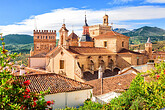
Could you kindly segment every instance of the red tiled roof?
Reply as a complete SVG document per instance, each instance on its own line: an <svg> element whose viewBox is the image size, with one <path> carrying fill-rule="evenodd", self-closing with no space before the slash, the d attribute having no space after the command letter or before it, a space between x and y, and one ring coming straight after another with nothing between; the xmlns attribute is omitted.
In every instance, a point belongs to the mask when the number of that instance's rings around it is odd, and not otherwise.
<svg viewBox="0 0 165 110"><path fill-rule="evenodd" d="M44 74L39 74L25 75L27 76L23 77L23 81L30 80L31 84L29 85L29 89L33 92L41 93L39 92L41 91L45 91L49 89L50 90L50 94L65 92L75 91L79 90L92 89L93 87L88 84L87 84L73 80L74 79L67 78L63 76L53 73L48 73Z"/></svg>
<svg viewBox="0 0 165 110"><path fill-rule="evenodd" d="M59 47L58 45L57 47L56 47L48 53L45 55L47 56L51 55L53 53L60 48Z"/></svg>
<svg viewBox="0 0 165 110"><path fill-rule="evenodd" d="M78 39L78 36L73 32L67 37L73 39Z"/></svg>
<svg viewBox="0 0 165 110"><path fill-rule="evenodd" d="M112 77L107 78L103 78L103 94L114 91L119 89L122 90L128 89L132 81L135 77L136 75L132 73L130 74L117 75ZM94 87L93 90L93 94L96 95L101 95L101 79L95 79L97 80L88 81L85 83L92 85Z"/></svg>
<svg viewBox="0 0 165 110"><path fill-rule="evenodd" d="M74 46L76 47L72 46L74 47L69 47L68 51L75 54L109 54L114 53L105 48L97 47L78 47Z"/></svg>
<svg viewBox="0 0 165 110"><path fill-rule="evenodd" d="M118 52L116 53L123 54L143 54L138 52L132 51L124 48L122 49Z"/></svg>
<svg viewBox="0 0 165 110"><path fill-rule="evenodd" d="M114 37L118 36L129 37L122 34L118 33L114 31L109 31L104 34L99 35L93 38L99 39L103 38Z"/></svg>
<svg viewBox="0 0 165 110"><path fill-rule="evenodd" d="M46 55L46 53L41 53L37 54L29 57L32 58L44 58Z"/></svg>

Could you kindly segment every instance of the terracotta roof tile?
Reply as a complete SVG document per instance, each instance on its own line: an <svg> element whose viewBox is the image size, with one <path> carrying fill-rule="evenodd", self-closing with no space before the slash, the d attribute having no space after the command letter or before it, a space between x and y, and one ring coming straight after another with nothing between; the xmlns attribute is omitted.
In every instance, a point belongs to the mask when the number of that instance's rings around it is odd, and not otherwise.
<svg viewBox="0 0 165 110"><path fill-rule="evenodd" d="M73 32L67 37L73 39L78 39L78 36Z"/></svg>
<svg viewBox="0 0 165 110"><path fill-rule="evenodd" d="M103 94L117 90L123 90L128 89L132 81L135 77L136 75L132 73L130 74L117 75L112 77L107 78L103 78ZM101 79L98 79L94 80L85 82L91 85L94 87L93 90L93 94L96 95L101 95Z"/></svg>
<svg viewBox="0 0 165 110"><path fill-rule="evenodd" d="M68 51L72 53L79 54L107 54L114 53L105 48L97 47L76 47L72 46L74 47L69 47L69 50Z"/></svg>
<svg viewBox="0 0 165 110"><path fill-rule="evenodd" d="M101 39L102 38L114 37L118 36L129 37L122 34L118 33L114 31L109 31L105 33L97 36L93 38Z"/></svg>
<svg viewBox="0 0 165 110"><path fill-rule="evenodd" d="M122 49L118 52L116 53L123 54L131 54L129 53L134 54L143 54L138 52L132 51L124 48Z"/></svg>
<svg viewBox="0 0 165 110"><path fill-rule="evenodd" d="M39 74L25 75L27 76L23 77L23 81L30 80L31 84L29 85L29 89L33 92L41 93L39 92L41 91L45 91L49 89L50 90L50 94L65 92L75 91L79 90L92 89L93 87L88 84L87 84L73 80L74 79L67 78L63 76L53 73L48 73L44 74Z"/></svg>
<svg viewBox="0 0 165 110"><path fill-rule="evenodd" d="M39 58L37 57L42 58L40 57L45 57L47 53L41 53L37 54L29 57L32 58Z"/></svg>

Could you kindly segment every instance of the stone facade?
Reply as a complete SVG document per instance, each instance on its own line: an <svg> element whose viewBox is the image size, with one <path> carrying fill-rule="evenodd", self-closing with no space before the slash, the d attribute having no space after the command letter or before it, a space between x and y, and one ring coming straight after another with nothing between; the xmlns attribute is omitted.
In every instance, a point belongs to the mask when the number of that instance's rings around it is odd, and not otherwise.
<svg viewBox="0 0 165 110"><path fill-rule="evenodd" d="M51 31L45 30L35 30L33 31L34 37L34 52L32 49L30 53L31 53L31 56L42 53L46 53L50 51L56 47L56 31L54 30L49 30Z"/></svg>
<svg viewBox="0 0 165 110"><path fill-rule="evenodd" d="M117 72L123 69L132 65L140 65L146 63L147 59L146 55L137 52L131 51L129 49L129 37L113 31L111 30L111 26L108 25L108 17L106 14L103 18L103 24L101 25L88 26L87 21L85 15L85 24L83 27L83 31L82 36L79 41L78 37L72 30L72 32L68 37L68 31L66 28L65 24L63 24L59 32L60 39L59 40L58 46L45 55L45 58L44 56L46 62L45 67L46 71L64 75L70 78L75 79L81 81L86 81L98 78L98 71L100 66L104 70L103 77L106 77L111 76L117 74ZM34 68L35 67L35 63L33 63ZM37 61L35 60L33 59L33 61Z"/></svg>
<svg viewBox="0 0 165 110"><path fill-rule="evenodd" d="M112 31L111 27L112 29L112 27L107 24L109 24L108 21L108 15L105 15L103 18L103 25L99 25L101 24L97 25L89 26L89 32L91 37L94 38L94 37L99 35L104 34L107 32Z"/></svg>

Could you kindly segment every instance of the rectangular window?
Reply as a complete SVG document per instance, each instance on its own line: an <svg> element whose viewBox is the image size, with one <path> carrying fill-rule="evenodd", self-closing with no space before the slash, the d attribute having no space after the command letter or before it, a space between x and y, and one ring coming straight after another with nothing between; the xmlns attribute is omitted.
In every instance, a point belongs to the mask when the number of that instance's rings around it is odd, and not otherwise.
<svg viewBox="0 0 165 110"><path fill-rule="evenodd" d="M107 47L107 41L104 41L104 47Z"/></svg>
<svg viewBox="0 0 165 110"><path fill-rule="evenodd" d="M64 60L60 60L60 69L64 69Z"/></svg>
<svg viewBox="0 0 165 110"><path fill-rule="evenodd" d="M139 59L137 59L137 65L139 65Z"/></svg>
<svg viewBox="0 0 165 110"><path fill-rule="evenodd" d="M122 47L124 47L124 40L122 43Z"/></svg>

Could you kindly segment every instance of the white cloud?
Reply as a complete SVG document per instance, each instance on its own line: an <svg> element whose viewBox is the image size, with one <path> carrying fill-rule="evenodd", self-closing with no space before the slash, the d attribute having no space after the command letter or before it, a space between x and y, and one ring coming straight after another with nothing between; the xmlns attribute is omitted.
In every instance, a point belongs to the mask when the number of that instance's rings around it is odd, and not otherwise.
<svg viewBox="0 0 165 110"><path fill-rule="evenodd" d="M30 19L26 19L21 22L14 24L4 26L0 26L0 32L4 33L4 35L9 34L28 34L32 35L33 31L35 22L34 18L36 18L37 25L37 29L44 30L55 30L58 32L61 27L63 23L63 19L65 19L65 23L67 27L70 31L71 32L73 25L73 28L76 34L81 35L82 33L82 27L84 24L84 15L86 10L88 23L90 25L101 24L102 22L102 17L104 16L105 12L104 10L92 10L88 9L88 10L83 9L69 8L65 8L63 9L52 10L51 12L35 16L32 16L28 18ZM110 19L109 20L110 24L112 22L114 23L113 27L116 28L116 27L131 28L131 26L126 24L120 24L120 21L135 20L145 20L150 19L165 18L165 8L160 7L148 6L139 6L137 7L128 7L115 9L111 10L109 8L106 12L109 16Z"/></svg>
<svg viewBox="0 0 165 110"><path fill-rule="evenodd" d="M107 3L110 4L119 4L117 5L127 3L131 1L134 1L132 0L114 0L110 2Z"/></svg>
<svg viewBox="0 0 165 110"><path fill-rule="evenodd" d="M146 2L153 3L165 3L165 0L146 0Z"/></svg>

